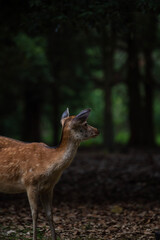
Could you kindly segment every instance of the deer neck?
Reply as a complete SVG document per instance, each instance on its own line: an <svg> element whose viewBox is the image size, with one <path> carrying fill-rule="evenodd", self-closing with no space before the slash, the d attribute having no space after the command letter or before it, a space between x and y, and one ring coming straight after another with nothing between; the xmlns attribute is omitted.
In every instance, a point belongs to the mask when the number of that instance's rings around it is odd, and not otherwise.
<svg viewBox="0 0 160 240"><path fill-rule="evenodd" d="M80 144L80 141L75 141L71 135L67 133L63 132L62 135L60 144L56 150L57 150L57 154L58 158L57 160L58 168L62 169L62 170L68 167L72 161L75 156L75 155Z"/></svg>

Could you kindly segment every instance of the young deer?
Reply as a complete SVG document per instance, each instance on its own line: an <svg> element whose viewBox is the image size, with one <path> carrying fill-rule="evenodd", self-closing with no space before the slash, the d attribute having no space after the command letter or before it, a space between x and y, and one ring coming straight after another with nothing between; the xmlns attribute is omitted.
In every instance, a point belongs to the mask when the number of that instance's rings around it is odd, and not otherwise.
<svg viewBox="0 0 160 240"><path fill-rule="evenodd" d="M95 137L99 134L98 130L87 124L87 119L91 109L86 109L82 111L76 116L69 116L69 112L68 108L62 115L61 121L62 127L62 138L59 146L55 148L48 147L46 144L40 143L26 143L8 138L4 137L0 137L0 192L9 193L16 193L27 192L28 199L30 204L33 222L33 240L37 240L36 234L37 220L38 214L37 210L38 196L40 198L48 219L51 230L52 240L56 240L56 236L53 222L52 207L53 190L61 175L65 168L69 166L75 155L78 147L81 141L86 140L90 138Z"/></svg>

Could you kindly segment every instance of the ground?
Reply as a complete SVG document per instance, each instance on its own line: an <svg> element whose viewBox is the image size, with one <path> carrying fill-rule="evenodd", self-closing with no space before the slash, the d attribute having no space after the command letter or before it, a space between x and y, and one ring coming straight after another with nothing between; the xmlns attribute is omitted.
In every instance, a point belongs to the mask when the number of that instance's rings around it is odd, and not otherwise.
<svg viewBox="0 0 160 240"><path fill-rule="evenodd" d="M57 185L54 192L54 200L53 204L54 218L58 239L69 240L75 239L78 240L108 240L112 239L119 240L155 240L155 232L159 231L160 227L160 154L156 153L150 153L145 151L141 152L131 152L127 154L108 154L102 151L97 151L96 150L79 151L73 163L64 173L60 181ZM32 224L30 210L27 199L25 194L15 195L8 195L0 194L0 240L8 240L32 239ZM49 239L50 233L44 213L40 205L39 210L38 233L38 239Z"/></svg>

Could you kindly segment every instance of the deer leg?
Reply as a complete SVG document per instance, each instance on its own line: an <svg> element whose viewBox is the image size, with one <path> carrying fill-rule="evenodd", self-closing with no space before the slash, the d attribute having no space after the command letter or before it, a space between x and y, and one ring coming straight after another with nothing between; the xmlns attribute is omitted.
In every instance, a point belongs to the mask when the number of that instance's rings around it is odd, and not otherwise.
<svg viewBox="0 0 160 240"><path fill-rule="evenodd" d="M37 236L36 231L37 226L38 210L38 206L37 208L38 202L38 194L36 190L35 192L35 189L31 187L30 186L27 190L27 194L31 210L32 215L33 227L33 240L37 240Z"/></svg>
<svg viewBox="0 0 160 240"><path fill-rule="evenodd" d="M56 239L56 234L55 232L53 218L52 205L53 193L53 189L49 190L51 191L44 192L40 194L41 201L45 211L49 224L51 230L52 240L56 240L57 238Z"/></svg>

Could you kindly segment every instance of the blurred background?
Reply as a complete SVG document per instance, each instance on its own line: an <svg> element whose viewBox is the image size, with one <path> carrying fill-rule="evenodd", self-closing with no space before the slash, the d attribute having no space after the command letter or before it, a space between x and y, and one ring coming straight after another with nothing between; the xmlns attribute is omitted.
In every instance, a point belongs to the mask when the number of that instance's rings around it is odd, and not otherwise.
<svg viewBox="0 0 160 240"><path fill-rule="evenodd" d="M88 122L99 129L101 134L97 138L84 142L73 163L64 173L54 192L54 218L57 234L63 239L85 239L147 240L155 240L154 232L160 229L160 130L160 2L155 0L31 0L0 0L0 135L6 136L25 141L42 141L52 146L59 143L61 132L60 117L68 106L72 115L76 115L84 108L92 108ZM25 239L31 238L31 231L32 225L29 206L26 196L0 194L0 240L19 239L19 235ZM44 225L46 221L40 210L41 233L39 230L39 239L45 239L50 233ZM11 234L15 237L9 238Z"/></svg>
<svg viewBox="0 0 160 240"><path fill-rule="evenodd" d="M57 144L60 138L60 117L64 110L69 107L71 115L75 115L81 110L88 107L93 108L88 122L100 129L101 135L93 140L85 142L82 146L101 146L108 151L128 147L152 147L160 145L160 28L159 2L151 0L147 1L141 0L137 1L99 0L94 1L82 0L56 0L52 1L35 0L1 1L0 14L0 134L26 141L43 141L50 145Z"/></svg>

